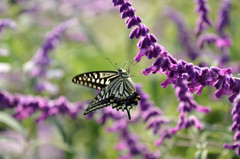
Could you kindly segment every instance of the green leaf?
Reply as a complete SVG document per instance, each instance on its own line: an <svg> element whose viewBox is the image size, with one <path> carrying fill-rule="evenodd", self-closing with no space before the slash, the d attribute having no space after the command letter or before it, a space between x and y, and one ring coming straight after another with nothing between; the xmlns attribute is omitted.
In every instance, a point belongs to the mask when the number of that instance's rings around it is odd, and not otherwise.
<svg viewBox="0 0 240 159"><path fill-rule="evenodd" d="M205 148L205 150L203 150L201 155L201 159L207 159L208 152Z"/></svg>
<svg viewBox="0 0 240 159"><path fill-rule="evenodd" d="M18 132L23 133L23 129L21 125L18 121L8 114L4 112L0 112L0 122L4 124L17 131Z"/></svg>
<svg viewBox="0 0 240 159"><path fill-rule="evenodd" d="M195 155L195 159L201 159L201 151L197 150L199 151L196 151Z"/></svg>

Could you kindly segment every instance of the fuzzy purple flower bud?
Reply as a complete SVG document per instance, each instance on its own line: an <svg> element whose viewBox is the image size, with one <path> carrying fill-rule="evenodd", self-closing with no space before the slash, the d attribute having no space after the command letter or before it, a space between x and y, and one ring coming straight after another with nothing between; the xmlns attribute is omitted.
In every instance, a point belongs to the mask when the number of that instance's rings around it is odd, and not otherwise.
<svg viewBox="0 0 240 159"><path fill-rule="evenodd" d="M133 16L129 17L126 21L127 27L129 29L136 25L139 25L141 22L141 18L138 16Z"/></svg>

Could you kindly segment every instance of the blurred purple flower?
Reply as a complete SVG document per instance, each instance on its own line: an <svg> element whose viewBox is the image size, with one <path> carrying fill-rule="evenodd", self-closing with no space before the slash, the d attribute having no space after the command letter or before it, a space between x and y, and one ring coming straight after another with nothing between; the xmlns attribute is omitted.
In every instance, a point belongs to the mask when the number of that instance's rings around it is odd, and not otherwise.
<svg viewBox="0 0 240 159"><path fill-rule="evenodd" d="M66 98L62 96L55 100L51 100L46 98L44 98L37 96L36 97L28 95L15 94L11 94L5 91L0 91L0 110L11 108L15 108L16 106L16 110L13 116L19 120L22 120L31 116L36 112L38 112L39 111L43 113L38 117L36 121L38 122L52 116L59 114L66 114L73 118L76 118L78 113L83 110L83 106L88 103L86 102L76 103L74 104L69 102Z"/></svg>
<svg viewBox="0 0 240 159"><path fill-rule="evenodd" d="M201 35L198 40L198 47L202 49L204 45L204 43L210 44L214 44L216 47L217 48L220 50L226 47L230 47L232 45L232 41L231 38L227 37L222 37L222 38L218 36L215 34L209 34L205 35Z"/></svg>
<svg viewBox="0 0 240 159"><path fill-rule="evenodd" d="M25 69L30 72L30 76L31 78L35 78L37 81L36 80L35 90L38 92L40 92L50 87L48 86L54 87L50 82L46 81L46 76L48 68L50 64L50 55L49 57L50 51L53 51L59 43L60 39L60 37L64 32L67 29L72 26L77 24L77 19L71 19L64 22L63 22L57 26L50 32L48 33L44 42L43 43L41 48L37 50L36 54L34 56L30 61L25 64Z"/></svg>
<svg viewBox="0 0 240 159"><path fill-rule="evenodd" d="M117 146L117 149L121 150L128 149L129 153L126 157L128 158L132 158L135 156L140 156L145 159L155 159L159 158L161 154L158 152L150 153L145 144L139 141L138 137L129 131L128 126L126 118L123 118L123 119L115 121L115 122L112 127L108 128L108 131L111 132L118 132L120 136L120 140Z"/></svg>
<svg viewBox="0 0 240 159"><path fill-rule="evenodd" d="M196 28L195 29L195 33L198 37L201 33L201 32L211 26L211 22L212 23L209 17L208 16L209 7L207 5L207 0L195 0L196 4L196 9L195 7L196 12L200 15L199 16Z"/></svg>
<svg viewBox="0 0 240 159"><path fill-rule="evenodd" d="M1 39L1 34L4 28L13 28L11 29L16 28L16 23L10 19L0 19L0 41Z"/></svg>
<svg viewBox="0 0 240 159"><path fill-rule="evenodd" d="M37 136L39 144L40 145L38 151L36 156L35 154L35 158L42 159L61 159L65 158L64 155L64 151L61 150L54 146L51 142L56 142L56 134L54 133L57 133L56 127L49 125L45 122L42 122L37 124Z"/></svg>
<svg viewBox="0 0 240 159"><path fill-rule="evenodd" d="M83 14L84 16L85 17L94 16L110 10L112 9L111 2L105 1L103 4L101 0L61 0L57 3L61 6L59 6L59 10L60 14L63 14L64 16L69 15L67 16L72 15L77 13L75 12L80 12L82 16Z"/></svg>
<svg viewBox="0 0 240 159"><path fill-rule="evenodd" d="M145 159L154 159L159 158L161 154L157 151L158 152L151 153L144 144L145 143L140 142L137 136L130 132L129 128L128 130L128 125L131 124L137 123L141 118L145 122L149 121L147 129L148 129L152 128L156 133L161 127L161 125L167 125L168 121L161 116L162 112L159 108L155 107L153 103L149 101L149 95L145 93L141 90L141 86L138 84L136 84L137 93L141 96L141 100L139 102L139 106L136 113L134 114L133 115L133 119L130 121L127 119L125 113L121 112L119 112L109 107L103 109L102 111L102 115L98 119L97 121L102 124L106 124L104 123L111 118L114 122L111 127L107 128L107 131L112 132L118 132L121 138L120 139L118 144L117 145L117 149L119 150L123 150L128 149L129 153L129 154L119 157L122 158L132 158L135 156L140 156ZM154 121L152 120L155 119Z"/></svg>
<svg viewBox="0 0 240 159"><path fill-rule="evenodd" d="M196 59L199 55L199 51L195 45L195 44L192 37L191 36L184 23L184 22L183 18L181 14L175 10L171 8L167 8L166 10L165 8L165 14L169 17L170 17L173 22L175 22L178 28L178 36L180 44L185 50L190 59L192 60Z"/></svg>
<svg viewBox="0 0 240 159"><path fill-rule="evenodd" d="M18 156L22 155L25 149L26 141L27 143L25 136L22 134L18 132L14 131L3 131L3 129L0 133L1 138L0 143L0 152L1 156L5 158L5 157L8 158L8 157L15 158Z"/></svg>
<svg viewBox="0 0 240 159"><path fill-rule="evenodd" d="M218 66L222 68L223 67L225 67L228 62L229 64L230 58L230 52L229 48L231 47L232 43L232 41L231 36L226 34L224 29L229 25L229 14L231 6L231 0L222 0L221 6L216 22L215 21L217 35L213 34L201 35L198 40L198 44L201 49L203 48L204 43L210 44L214 44L217 49L221 52L221 56L219 58L219 62Z"/></svg>
<svg viewBox="0 0 240 159"><path fill-rule="evenodd" d="M229 14L231 7L231 2L232 4L231 0L222 0L221 7L221 8L218 15L216 22L216 30L220 36L224 37L225 36L224 29L224 28L230 24Z"/></svg>
<svg viewBox="0 0 240 159"><path fill-rule="evenodd" d="M2 32L4 28L8 27L11 28L15 28L16 27L16 23L10 19L0 19L0 34Z"/></svg>
<svg viewBox="0 0 240 159"><path fill-rule="evenodd" d="M217 44L216 45L217 47L221 46L221 55L222 55L219 62L219 67L223 67L227 64L229 63L230 59L230 48L232 44L231 36L226 34L224 29L228 26L230 25L229 13L231 8L231 0L222 0L221 4L221 8L220 8L218 16L216 22L216 31L220 37Z"/></svg>

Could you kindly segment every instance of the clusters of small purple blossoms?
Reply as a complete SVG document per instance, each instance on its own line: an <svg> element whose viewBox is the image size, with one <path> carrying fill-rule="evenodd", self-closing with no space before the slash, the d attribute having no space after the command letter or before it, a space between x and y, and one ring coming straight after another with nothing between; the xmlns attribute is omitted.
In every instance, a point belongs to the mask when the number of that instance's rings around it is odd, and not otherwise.
<svg viewBox="0 0 240 159"><path fill-rule="evenodd" d="M136 84L137 93L141 96L141 100L139 101L139 105L137 111L133 112L133 118L130 122L126 117L126 114L123 112L118 112L115 110L109 107L103 109L102 112L101 116L97 119L98 123L105 124L106 121L112 119L114 122L111 127L107 128L107 131L112 132L118 132L120 136L120 140L118 144L117 145L117 149L120 150L126 150L126 149L130 152L126 155L119 158L129 159L133 158L135 156L140 156L145 159L155 159L159 158L161 154L157 150L157 152L152 153L148 150L146 145L143 144L145 143L140 142L137 136L132 133L131 132L128 127L130 124L134 124L138 123L139 120L142 120L147 123L147 129L153 129L154 134L157 134L161 128L162 125L168 125L168 121L162 116L162 111L158 108L151 102L149 100L149 95L142 91L140 84ZM161 134L158 135L161 136Z"/></svg>
<svg viewBox="0 0 240 159"><path fill-rule="evenodd" d="M28 63L26 63L30 65L28 69L30 69L30 76L33 78L37 78L35 89L38 92L42 92L40 91L47 90L51 85L52 84L45 80L48 68L50 64L50 57L49 53L55 49L58 44L60 40L60 36L65 32L65 30L72 26L77 24L77 20L75 19L71 19L66 21L65 21L55 27L52 31L48 33L45 40L42 45L40 49L38 49L36 53L32 59L31 58L30 64Z"/></svg>
<svg viewBox="0 0 240 159"><path fill-rule="evenodd" d="M208 33L200 36L198 40L198 47L202 49L204 45L204 43L210 44L214 44L217 49L221 52L221 56L219 58L219 62L218 66L222 68L223 67L225 67L228 62L229 64L230 58L230 51L229 49L232 45L232 41L231 36L226 33L225 30L228 25L229 27L230 22L229 18L229 14L231 7L231 0L222 0L221 2L221 6L215 25L216 34L211 33L211 34Z"/></svg>
<svg viewBox="0 0 240 159"><path fill-rule="evenodd" d="M209 44L215 44L216 48L220 49L218 50L223 50L224 48L228 48L232 45L232 41L230 36L225 33L225 28L230 25L229 14L231 7L231 0L222 0L221 6L217 19L215 23L216 27L215 29L217 33L218 34L209 34L200 36L199 39L198 43L200 48L203 48L204 41L205 42Z"/></svg>
<svg viewBox="0 0 240 159"><path fill-rule="evenodd" d="M203 127L197 118L198 117L192 116L194 115L189 116L189 113L193 111L194 110L198 112L207 113L211 112L210 111L210 108L205 107L201 106L193 99L193 95L189 92L187 87L186 86L187 81L182 78L178 78L175 85L176 93L177 96L180 103L179 102L178 110L180 114L179 116L179 120L178 124L175 128L171 129L171 133L174 134L181 129L190 128L188 127L194 126L199 130Z"/></svg>
<svg viewBox="0 0 240 159"><path fill-rule="evenodd" d="M38 96L34 96L17 94L11 94L8 92L4 91L0 91L0 110L8 109L11 108L15 108L15 112L13 115L16 119L21 120L28 118L37 112L43 112L37 117L36 121L38 122L43 120L51 116L54 116L58 114L66 114L73 118L77 117L78 113L82 111L84 106L87 102L75 103L70 103L66 98L62 96L55 100L52 100Z"/></svg>
<svg viewBox="0 0 240 159"><path fill-rule="evenodd" d="M155 159L159 158L161 154L157 150L157 152L152 153L148 150L146 145L140 141L138 137L129 130L128 125L128 121L124 118L121 119L116 121L115 122L111 128L110 126L107 130L110 132L118 132L120 136L120 140L116 147L117 149L122 151L128 149L128 154L124 156L120 156L120 158L129 159L133 158L135 156L140 156L144 159Z"/></svg>
<svg viewBox="0 0 240 159"><path fill-rule="evenodd" d="M201 68L190 63L188 63L182 60L177 61L173 60L170 60L173 58L167 54L167 55L157 58L153 65L149 67L142 71L146 76L150 73L159 73L166 74L168 78L167 79L167 80L161 83L161 85L164 89L167 85L171 84L175 85L178 78L182 78L186 80L187 82L186 86L191 93L196 92L197 95L200 95L204 87L209 86L214 87L217 89L216 94L215 92L216 97L220 98L224 95L232 95L229 99L232 103L232 99L234 99L239 92L240 90L240 86L239 84L240 80L233 77L231 68L223 69L222 69L215 67L211 67L209 68L205 67Z"/></svg>
<svg viewBox="0 0 240 159"><path fill-rule="evenodd" d="M198 14L199 14L199 16L195 30L195 34L198 36L200 35L202 31L203 31L209 27L210 27L212 23L208 15L209 7L207 5L207 0L195 0L196 4L197 4L195 9Z"/></svg>
<svg viewBox="0 0 240 159"><path fill-rule="evenodd" d="M135 16L135 12L134 14L135 9L132 6L130 2L126 2L123 0L113 0L114 6L120 6L119 9L119 11L122 15L122 19L123 19L127 18L125 22L127 26L128 30L129 29L135 26L136 26L131 32L129 36L132 39L136 38L137 39L141 37L142 37L139 42L138 45L139 50L140 50L138 54L135 58L135 61L139 62L141 60L142 56L146 55L149 59L156 58L161 50L164 50L160 45L156 44L157 40L155 36L152 34L148 34L149 30L149 29L146 25L142 24L141 23L142 20L141 19L139 16Z"/></svg>
<svg viewBox="0 0 240 159"><path fill-rule="evenodd" d="M234 106L232 110L232 115L233 123L231 127L231 131L235 132L234 139L235 143L228 145L229 144L224 144L224 148L231 149L229 150L233 150L237 149L237 154L240 155L240 141L239 143L240 139L240 112L239 114L240 110L240 97L239 95L235 98L234 102Z"/></svg>
<svg viewBox="0 0 240 159"><path fill-rule="evenodd" d="M149 59L153 57L148 55L150 54L146 52L155 46L160 46L156 54L156 59L154 63L149 67L143 70L142 72L144 75L159 73L164 74L168 77L166 81L162 82L161 85L164 88L171 84L176 85L177 79L181 78L185 80L188 91L192 93L196 92L197 95L200 95L202 91L206 86L214 87L218 90L214 93L217 98L220 98L225 95L230 96L228 101L233 102L236 97L240 91L240 79L233 77L231 68L222 69L215 67L202 67L196 66L192 64L182 60L177 60L168 53L163 47L156 43L157 39L151 33L150 36L147 32L147 34L143 36L138 45L140 51L135 59L138 63L145 54ZM198 28L198 35L204 29L205 29L211 25L211 22L207 15L208 13L208 8L206 5L206 0L200 0L196 1L198 5L197 10L200 14L200 18ZM212 37L212 41L218 44L217 46L222 47L231 45L231 39L223 40L217 40ZM127 2L123 0L113 0L114 6L120 6ZM200 125L196 119L197 118L191 118L190 124L191 123L200 127ZM138 22L134 21L137 27L144 25L139 20ZM128 17L130 20L126 20L127 23L136 15ZM166 131L167 137L172 137L169 135L169 131ZM185 119L180 115L180 122L181 124L181 119ZM202 112L208 112L207 109Z"/></svg>

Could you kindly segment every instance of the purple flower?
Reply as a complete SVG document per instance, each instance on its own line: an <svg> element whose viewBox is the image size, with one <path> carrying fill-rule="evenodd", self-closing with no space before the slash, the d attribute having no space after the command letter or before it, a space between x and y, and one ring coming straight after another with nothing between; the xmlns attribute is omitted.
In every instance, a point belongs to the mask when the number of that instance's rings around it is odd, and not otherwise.
<svg viewBox="0 0 240 159"><path fill-rule="evenodd" d="M26 137L24 135L18 132L14 131L7 130L3 130L0 132L1 138L3 138L6 140L1 140L0 143L0 150L1 156L6 157L4 156L8 157L7 156L11 158L15 158L17 156L21 156L23 152L24 154L25 149L24 149L26 142L27 144Z"/></svg>
<svg viewBox="0 0 240 159"><path fill-rule="evenodd" d="M72 118L76 118L78 113L78 112L83 110L83 106L87 103L86 102L76 103L70 103L66 98L62 96L55 100L51 100L46 98L44 98L37 96L35 96L37 97L18 94L11 94L7 92L3 91L0 91L0 110L5 109L12 108L16 107L16 111L13 116L19 120L24 120L22 119L28 118L38 111L42 112L42 114L38 117L36 121L38 122L52 116L59 114L66 114L72 117Z"/></svg>
<svg viewBox="0 0 240 159"><path fill-rule="evenodd" d="M231 145L224 144L224 147L228 149L235 150L233 149L237 149L237 154L240 155L240 146L238 141L240 140L240 97L239 95L235 98L234 102L234 106L232 110L232 115L233 123L231 128L232 129L230 130L235 132L234 138L234 142L235 140L236 142Z"/></svg>
<svg viewBox="0 0 240 159"><path fill-rule="evenodd" d="M2 31L2 30L7 27L11 28L15 28L16 27L16 23L10 19L0 19L0 36Z"/></svg>
<svg viewBox="0 0 240 159"><path fill-rule="evenodd" d="M1 39L1 34L4 28L12 28L12 29L16 28L16 23L10 19L0 19L0 41ZM6 56L8 54L8 50L2 49L0 47L0 56Z"/></svg>
<svg viewBox="0 0 240 159"><path fill-rule="evenodd" d="M127 149L129 153L126 155L119 157L122 158L132 158L135 156L141 156L142 158L149 159L154 159L159 158L160 154L161 155L158 151L153 153L149 151L145 145L145 144L140 142L137 136L130 132L128 125L137 123L141 118L144 122L148 122L148 126L147 129L153 129L154 133L157 133L158 131L161 127L161 125L167 125L168 121L163 117L162 116L162 112L159 108L155 107L153 103L149 101L149 95L145 93L141 90L141 86L138 84L136 84L137 93L141 96L141 100L139 101L139 105L136 113L134 115L133 113L133 118L130 122L126 117L126 116L123 112L119 112L109 107L103 109L99 119L97 119L98 122L104 124L107 122L105 121L112 119L114 122L111 127L108 127L107 130L109 132L118 132L120 136L120 140L116 147L119 151Z"/></svg>
<svg viewBox="0 0 240 159"><path fill-rule="evenodd" d="M30 77L32 78L36 78L35 90L38 92L40 92L44 90L47 90L47 88L53 88L54 90L48 92L53 92L53 93L57 91L55 87L54 89L54 85L47 81L46 80L46 76L48 68L50 64L50 57L49 55L50 51L53 51L59 43L60 39L60 37L64 32L67 29L72 26L77 24L77 20L75 19L71 19L64 22L63 22L57 26L50 32L48 33L44 42L43 43L41 48L37 50L36 54L34 56L30 61L25 64L25 69L29 71L30 71Z"/></svg>
<svg viewBox="0 0 240 159"><path fill-rule="evenodd" d="M237 149L237 155L240 155L240 143L236 142L236 143L231 144L233 145L224 144L223 147L227 149L233 150Z"/></svg>
<svg viewBox="0 0 240 159"><path fill-rule="evenodd" d="M224 37L225 36L224 29L225 27L229 25L230 22L229 17L229 12L231 8L231 2L232 4L231 0L222 0L221 8L219 12L218 17L216 21L216 31L217 31L219 35Z"/></svg>
<svg viewBox="0 0 240 159"><path fill-rule="evenodd" d="M207 0L195 0L195 1L197 5L195 9L196 11L199 15L199 16L196 28L195 29L195 33L198 37L201 33L201 32L211 26L211 22L212 23L209 17L208 18L208 13L209 7L207 5Z"/></svg>
<svg viewBox="0 0 240 159"><path fill-rule="evenodd" d="M165 14L169 17L170 17L173 22L175 22L178 28L178 35L179 41L181 45L186 51L189 57L193 60L197 58L199 56L198 53L199 50L197 50L192 38L184 23L184 22L183 18L181 14L175 10L171 8L167 8L165 11Z"/></svg>
<svg viewBox="0 0 240 159"><path fill-rule="evenodd" d="M195 116L185 116L193 109L200 112L208 113L211 109L202 107L195 102L190 95L190 91L192 93L196 92L197 95L200 95L204 87L209 86L218 89L215 93L216 97L220 98L225 95L230 96L228 101L232 102L240 92L240 79L233 77L231 68L222 69L215 67L199 67L182 60L177 60L166 51L163 46L157 44L157 39L153 34L149 34L149 29L142 24L141 23L141 18L133 14L126 16L127 20L125 21L128 29L135 26L135 27L130 34L130 39L139 38L142 36L138 44L139 52L135 59L135 61L139 62L145 54L149 59L156 58L155 62L149 67L141 71L145 75L158 73L165 74L168 78L160 84L164 88L171 84L172 84L179 89L177 92L180 102L179 107L180 115L178 125L174 128L172 130L168 128L160 132L161 138L154 144L158 145L162 143L165 138L171 138L179 129L189 127L193 125L199 129L203 127ZM208 16L208 7L205 0L196 0L197 5L196 10L199 14L198 24L195 31L196 35L199 36L201 32L211 26L211 21ZM204 42L213 43L220 49L226 46L230 46L232 41L225 37L218 38L218 36L213 36L206 39L202 39L199 45L202 47ZM120 8L124 5L124 10L130 9L134 11L131 4L122 0L113 0L114 6L119 6ZM136 121L146 112L149 114L150 109L152 105L147 104L142 106L140 101L140 108L144 108L137 114ZM159 126L151 126L155 123L150 123L149 127L153 127L156 133ZM141 27L147 28L143 35L141 35ZM235 121L231 129L236 129L238 125ZM235 135L235 140L240 139L238 131ZM179 86L178 81L182 80L184 87ZM181 91L185 92L182 96L180 93ZM237 111L234 108L233 115Z"/></svg>
<svg viewBox="0 0 240 159"><path fill-rule="evenodd" d="M229 47L232 45L232 41L230 37L220 37L215 34L206 34L208 35L203 35L199 37L198 42L198 47L202 49L204 45L204 43L210 44L214 44L216 47L216 48L220 50L224 48Z"/></svg>

